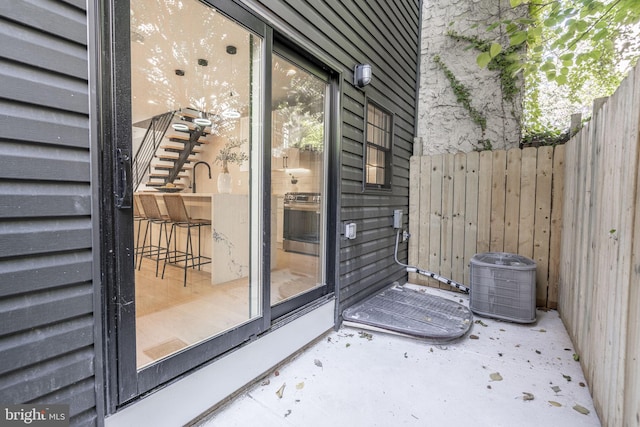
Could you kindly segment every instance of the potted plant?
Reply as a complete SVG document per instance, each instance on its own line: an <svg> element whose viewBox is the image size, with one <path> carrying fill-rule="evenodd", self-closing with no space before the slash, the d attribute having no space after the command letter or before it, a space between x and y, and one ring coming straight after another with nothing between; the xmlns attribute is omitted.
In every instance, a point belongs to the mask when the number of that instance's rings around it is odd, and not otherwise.
<svg viewBox="0 0 640 427"><path fill-rule="evenodd" d="M236 138L230 138L224 146L219 152L214 161L213 162L222 166L222 171L218 176L217 184L219 193L231 193L231 177L229 172L228 165L235 163L239 165L248 160L249 158L248 154L238 150L243 144L243 142Z"/></svg>

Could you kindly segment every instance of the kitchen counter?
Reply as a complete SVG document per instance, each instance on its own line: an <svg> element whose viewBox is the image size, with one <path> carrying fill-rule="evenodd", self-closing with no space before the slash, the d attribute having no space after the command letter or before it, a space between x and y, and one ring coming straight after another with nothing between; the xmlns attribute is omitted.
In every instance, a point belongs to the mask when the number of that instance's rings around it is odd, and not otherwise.
<svg viewBox="0 0 640 427"><path fill-rule="evenodd" d="M204 271L212 271L212 285L247 277L250 271L250 255L251 225L249 197L245 194L189 193L169 193L153 192L157 197L160 209L163 214L167 214L162 195L167 194L178 194L183 198L187 211L192 218L210 219L212 223L211 230L203 228L202 243L203 255L212 257L212 263L203 267ZM275 253L276 247L277 220L276 209L277 203L275 195L272 199L273 212L271 224L272 234L272 252ZM275 266L275 255L271 261ZM257 247L261 244L256 240ZM184 235L178 238L184 239Z"/></svg>

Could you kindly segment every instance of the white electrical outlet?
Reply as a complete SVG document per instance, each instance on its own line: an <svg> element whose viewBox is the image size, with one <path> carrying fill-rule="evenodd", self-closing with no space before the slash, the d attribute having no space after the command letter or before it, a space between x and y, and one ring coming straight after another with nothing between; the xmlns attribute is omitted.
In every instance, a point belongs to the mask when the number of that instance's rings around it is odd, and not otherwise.
<svg viewBox="0 0 640 427"><path fill-rule="evenodd" d="M356 223L349 223L345 225L345 237L348 239L355 239L356 237L356 232L357 226L356 228Z"/></svg>

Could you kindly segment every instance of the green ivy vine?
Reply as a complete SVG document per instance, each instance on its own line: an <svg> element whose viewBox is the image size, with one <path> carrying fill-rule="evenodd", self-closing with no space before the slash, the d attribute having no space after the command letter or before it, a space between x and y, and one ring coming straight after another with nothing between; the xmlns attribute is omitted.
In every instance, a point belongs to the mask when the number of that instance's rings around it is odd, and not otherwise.
<svg viewBox="0 0 640 427"><path fill-rule="evenodd" d="M468 112L473 122L480 126L483 133L486 131L487 121L485 116L471 105L471 94L469 88L462 84L442 60L439 55L435 55L433 59L443 72L449 81L451 87L456 97L457 102L463 106Z"/></svg>
<svg viewBox="0 0 640 427"><path fill-rule="evenodd" d="M498 72L502 91L502 99L513 104L515 98L520 91L517 76L517 72L520 67L520 56L518 52L521 50L520 45L514 46L504 49L498 44L483 40L476 36L468 36L460 34L454 31L448 31L446 35L457 41L464 41L470 43L471 47L486 55L479 57L478 61L487 60L486 66L489 70Z"/></svg>

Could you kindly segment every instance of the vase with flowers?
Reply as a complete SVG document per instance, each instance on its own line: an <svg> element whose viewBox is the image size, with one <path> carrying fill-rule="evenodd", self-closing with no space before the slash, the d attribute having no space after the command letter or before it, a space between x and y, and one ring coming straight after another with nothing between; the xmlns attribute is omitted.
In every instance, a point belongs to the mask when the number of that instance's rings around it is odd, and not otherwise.
<svg viewBox="0 0 640 427"><path fill-rule="evenodd" d="M243 142L236 138L230 138L229 140L219 152L215 159L214 163L222 166L222 171L218 176L217 182L218 192L221 193L231 193L232 181L228 166L234 163L239 165L248 160L248 154L245 152L237 150L243 145Z"/></svg>

